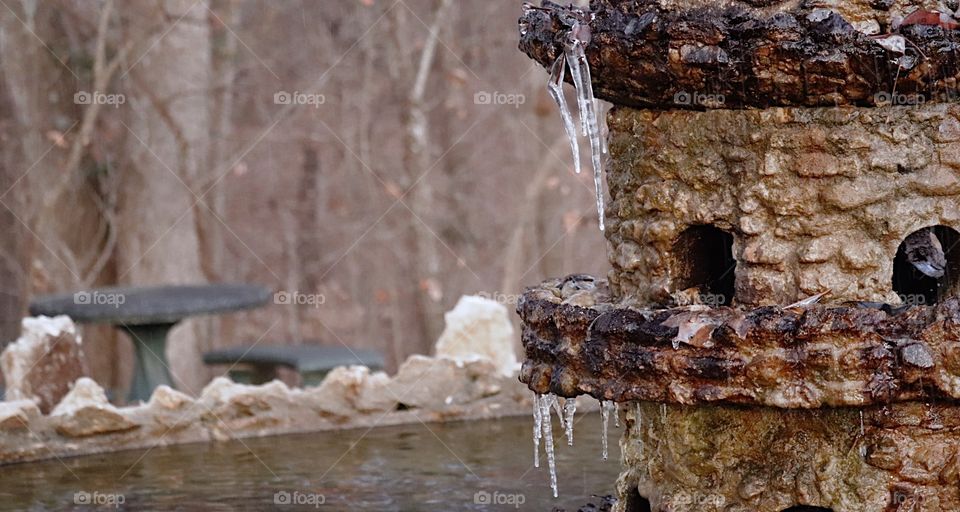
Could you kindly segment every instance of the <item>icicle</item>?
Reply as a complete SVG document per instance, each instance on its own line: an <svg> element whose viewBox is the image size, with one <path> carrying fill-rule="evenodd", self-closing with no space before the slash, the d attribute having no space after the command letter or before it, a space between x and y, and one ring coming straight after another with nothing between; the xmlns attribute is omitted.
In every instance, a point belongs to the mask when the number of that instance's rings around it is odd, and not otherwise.
<svg viewBox="0 0 960 512"><path fill-rule="evenodd" d="M602 154L604 155L608 154L608 138L609 132L606 120L606 116L600 105L600 100L595 100L595 110L598 114L599 128L600 132L601 150Z"/></svg>
<svg viewBox="0 0 960 512"><path fill-rule="evenodd" d="M574 441L573 433L574 421L574 417L576 409L576 398L567 398L564 403L564 409L566 426L565 426L568 445L573 447Z"/></svg>
<svg viewBox="0 0 960 512"><path fill-rule="evenodd" d="M566 429L566 425L564 416L564 412L559 402L559 398L555 395L548 395L551 405L553 409L557 414L559 422L562 428Z"/></svg>
<svg viewBox="0 0 960 512"><path fill-rule="evenodd" d="M566 48L566 58L577 93L580 118L582 128L589 139L591 150L591 159L593 168L600 230L604 230L604 201L602 179L602 149L601 136L596 108L596 103L593 92L589 66L584 49L586 43L575 38Z"/></svg>
<svg viewBox="0 0 960 512"><path fill-rule="evenodd" d="M609 408L607 401L600 401L600 405L602 420L602 460L608 460L608 438Z"/></svg>
<svg viewBox="0 0 960 512"><path fill-rule="evenodd" d="M620 424L619 413L617 405L615 402L612 402L612 407L614 415L614 424L616 428L620 428Z"/></svg>
<svg viewBox="0 0 960 512"><path fill-rule="evenodd" d="M643 436L642 413L642 407L639 401L636 405L636 426L637 438L639 441L639 452L640 456L643 456L644 448Z"/></svg>
<svg viewBox="0 0 960 512"><path fill-rule="evenodd" d="M864 417L863 410L859 410L860 428L860 445L859 452L861 457L866 457L867 452L866 445L865 434Z"/></svg>
<svg viewBox="0 0 960 512"><path fill-rule="evenodd" d="M551 97L553 98L559 109L565 131L571 147L574 163L575 171L578 175L581 171L580 154L576 128L562 89L565 73L565 69L566 61L565 56L561 54L552 65L547 88Z"/></svg>
<svg viewBox="0 0 960 512"><path fill-rule="evenodd" d="M534 418L533 437L535 449L534 452L534 466L538 468L540 467L539 460L539 448L542 429L542 415L540 405L540 394L534 394L533 402L534 410Z"/></svg>
<svg viewBox="0 0 960 512"><path fill-rule="evenodd" d="M554 449L550 405L549 401L542 400L540 404L541 408L542 428L543 436L545 443L545 447L550 474L551 486L554 498L558 497L557 478L556 473Z"/></svg>

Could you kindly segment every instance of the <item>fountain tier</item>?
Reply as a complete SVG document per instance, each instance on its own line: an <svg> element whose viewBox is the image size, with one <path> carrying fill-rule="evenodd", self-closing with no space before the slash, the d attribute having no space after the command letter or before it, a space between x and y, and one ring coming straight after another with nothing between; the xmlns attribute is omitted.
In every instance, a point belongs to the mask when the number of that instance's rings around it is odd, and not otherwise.
<svg viewBox="0 0 960 512"><path fill-rule="evenodd" d="M527 8L520 22L520 49L548 68L572 45L581 45L596 96L617 104L609 116L607 236L612 269L606 280L577 275L528 289L519 304L526 356L520 378L535 393L616 401L626 422L617 511L780 512L799 505L841 512L929 512L960 509L960 279L960 126L960 106L953 104L960 67L959 23L941 2L881 1L763 1L593 0L588 12L551 3Z"/></svg>

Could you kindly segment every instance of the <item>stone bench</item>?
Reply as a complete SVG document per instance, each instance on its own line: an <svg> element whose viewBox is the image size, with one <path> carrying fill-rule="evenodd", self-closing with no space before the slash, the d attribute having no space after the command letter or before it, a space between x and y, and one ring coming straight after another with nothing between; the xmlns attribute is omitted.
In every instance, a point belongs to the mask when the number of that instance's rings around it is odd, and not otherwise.
<svg viewBox="0 0 960 512"><path fill-rule="evenodd" d="M276 378L287 381L285 371L294 373L294 381L287 384L318 384L330 370L339 366L359 365L368 366L372 371L384 368L384 357L376 350L352 348L344 346L300 345L256 345L252 347L242 346L222 349L206 352L203 356L204 363L208 365L230 365L231 376L235 381L256 384L268 382Z"/></svg>

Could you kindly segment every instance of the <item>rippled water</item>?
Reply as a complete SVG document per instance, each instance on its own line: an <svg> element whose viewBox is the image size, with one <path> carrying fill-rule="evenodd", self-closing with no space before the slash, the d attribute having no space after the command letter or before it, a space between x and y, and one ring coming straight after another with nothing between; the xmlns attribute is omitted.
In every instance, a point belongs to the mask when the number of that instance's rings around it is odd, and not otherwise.
<svg viewBox="0 0 960 512"><path fill-rule="evenodd" d="M416 425L286 436L219 443L176 446L0 467L0 510L93 510L77 501L122 502L119 510L357 510L402 511L516 510L510 503L523 502L519 510L550 511L555 505L574 510L591 500L591 494L611 494L619 465L617 442L611 442L611 460L601 461L600 414L577 415L575 447L569 447L555 421L560 498L551 498L547 469L533 467L532 418L523 417L481 422ZM301 506L278 503L286 500L303 502ZM619 432L610 431L611 439L619 439Z"/></svg>

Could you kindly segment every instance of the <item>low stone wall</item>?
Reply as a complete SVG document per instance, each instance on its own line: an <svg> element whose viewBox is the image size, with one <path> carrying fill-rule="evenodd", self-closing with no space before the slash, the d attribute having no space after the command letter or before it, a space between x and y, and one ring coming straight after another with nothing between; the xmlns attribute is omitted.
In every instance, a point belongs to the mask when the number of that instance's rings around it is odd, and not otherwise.
<svg viewBox="0 0 960 512"><path fill-rule="evenodd" d="M49 415L43 415L33 400L0 401L0 464L193 442L220 441L240 438L411 423L484 419L531 413L531 393L514 376L504 377L490 361L459 362L452 359L411 356L393 377L357 366L336 368L319 386L293 390L278 380L259 386L238 384L222 377L211 382L196 399L165 386L157 388L148 403L119 408L110 404L101 388L91 379L81 377Z"/></svg>
<svg viewBox="0 0 960 512"><path fill-rule="evenodd" d="M260 386L237 384L224 377L215 379L195 398L161 385L146 403L120 408L110 404L102 388L84 375L82 341L72 321L65 316L24 318L21 336L0 355L7 386L7 401L0 403L0 464L184 443L399 424L484 419L531 413L533 396L517 378L519 366L513 351L514 332L504 305L476 296L463 296L454 309L445 315L446 326L436 346L436 357L413 355L407 359L393 376L361 366L337 367L317 387L291 388L279 380ZM597 407L588 402L581 411Z"/></svg>

